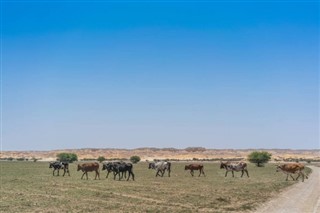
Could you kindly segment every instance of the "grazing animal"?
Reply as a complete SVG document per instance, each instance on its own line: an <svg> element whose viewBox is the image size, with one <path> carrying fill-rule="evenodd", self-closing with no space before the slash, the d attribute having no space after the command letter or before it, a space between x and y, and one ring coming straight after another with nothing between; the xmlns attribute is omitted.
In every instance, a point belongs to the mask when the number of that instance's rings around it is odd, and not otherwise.
<svg viewBox="0 0 320 213"><path fill-rule="evenodd" d="M110 172L113 172L114 174L118 171L115 170L116 167L113 165L123 164L127 164L124 162L104 162L103 165L102 170L107 170L107 174L106 178L108 178ZM127 178L126 173L128 171L122 171L121 174L121 178L122 180L123 176L126 178Z"/></svg>
<svg viewBox="0 0 320 213"><path fill-rule="evenodd" d="M160 174L161 172L161 176L162 178L166 170L168 170L168 177L170 177L171 169L171 163L167 161L158 161L160 162L155 162L149 163L149 167L147 168L151 169L155 169L157 171L156 174L156 178L159 175L160 176L159 172Z"/></svg>
<svg viewBox="0 0 320 213"><path fill-rule="evenodd" d="M86 173L87 181L88 179L88 172L96 171L95 172L95 181L97 177L97 175L100 180L99 167L99 163L95 162L92 163L86 163L78 164L78 166L77 171L81 170L83 173L82 177L80 178L83 179L83 177Z"/></svg>
<svg viewBox="0 0 320 213"><path fill-rule="evenodd" d="M205 177L204 168L203 164L188 164L190 165L185 165L185 170L190 170L190 173L193 177L194 175L194 170L199 170L200 174L199 172L199 178L202 173Z"/></svg>
<svg viewBox="0 0 320 213"><path fill-rule="evenodd" d="M112 165L115 163L120 163L118 162L104 162L102 168L102 170L107 170L107 174L106 178L108 178L110 172L114 172L113 169Z"/></svg>
<svg viewBox="0 0 320 213"><path fill-rule="evenodd" d="M117 175L119 176L119 182L123 177L123 173L124 173L128 172L129 174L127 180L127 182L130 178L131 175L133 182L134 180L134 174L132 170L133 169L133 165L130 163L126 163L122 162L124 163L115 163L111 165L112 172L113 170L114 172L114 181ZM120 173L122 173L121 177L120 178Z"/></svg>
<svg viewBox="0 0 320 213"><path fill-rule="evenodd" d="M242 173L241 177L243 177L245 171L247 175L248 178L249 176L247 168L247 164L244 162L231 162L229 161L225 163L221 161L220 160L221 165L220 163L220 169L226 169L225 177L227 177L228 172L231 171L232 173L233 178L234 176L234 171L239 172L237 171L241 171Z"/></svg>
<svg viewBox="0 0 320 213"><path fill-rule="evenodd" d="M277 164L276 172L282 171L283 173L287 174L286 181L288 181L288 177L290 174L290 177L294 180L298 180L299 177L302 176L302 182L304 182L304 178L305 176L307 180L308 178L308 177L303 171L305 167L303 164L299 163L286 163L288 164L278 165ZM293 174L297 174L298 172L298 175L296 179L291 175Z"/></svg>
<svg viewBox="0 0 320 213"><path fill-rule="evenodd" d="M59 176L59 170L62 169L64 170L63 176L65 176L66 171L70 177L69 166L68 162L64 162L56 161L54 162L50 162L49 167L49 168L53 168L53 176L54 176L56 169L57 171L57 176Z"/></svg>

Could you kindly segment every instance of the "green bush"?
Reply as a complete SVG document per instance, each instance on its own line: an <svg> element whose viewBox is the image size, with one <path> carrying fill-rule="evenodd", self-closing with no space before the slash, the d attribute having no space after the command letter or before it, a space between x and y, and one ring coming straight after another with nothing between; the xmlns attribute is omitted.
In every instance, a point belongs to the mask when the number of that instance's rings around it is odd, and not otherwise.
<svg viewBox="0 0 320 213"><path fill-rule="evenodd" d="M101 156L100 155L97 159L97 161L101 162L100 163L106 160L105 157Z"/></svg>
<svg viewBox="0 0 320 213"><path fill-rule="evenodd" d="M271 158L272 154L264 151L258 152L260 151L255 151L251 153L248 156L248 160L252 163L254 163L259 167L263 166L263 164L268 162Z"/></svg>
<svg viewBox="0 0 320 213"><path fill-rule="evenodd" d="M133 163L137 163L142 159L138 156L131 156L130 159L131 162Z"/></svg>
<svg viewBox="0 0 320 213"><path fill-rule="evenodd" d="M76 154L72 153L61 153L57 154L57 160L65 162L67 162L71 163L78 160L78 158Z"/></svg>

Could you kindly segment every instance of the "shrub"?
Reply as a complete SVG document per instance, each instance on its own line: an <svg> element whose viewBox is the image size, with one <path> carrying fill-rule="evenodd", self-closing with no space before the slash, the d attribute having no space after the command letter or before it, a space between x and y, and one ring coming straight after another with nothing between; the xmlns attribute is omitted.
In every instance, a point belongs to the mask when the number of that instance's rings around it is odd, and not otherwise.
<svg viewBox="0 0 320 213"><path fill-rule="evenodd" d="M72 153L61 153L57 154L57 160L65 162L67 162L71 163L78 160L78 158L76 154Z"/></svg>
<svg viewBox="0 0 320 213"><path fill-rule="evenodd" d="M97 159L97 161L101 162L100 163L106 160L105 157L101 156L100 155Z"/></svg>
<svg viewBox="0 0 320 213"><path fill-rule="evenodd" d="M142 159L138 156L131 156L130 159L131 162L133 163L137 163Z"/></svg>
<svg viewBox="0 0 320 213"><path fill-rule="evenodd" d="M263 166L263 164L268 162L271 158L272 153L271 155L270 153L264 151L258 152L260 151L255 151L251 153L248 156L248 160L252 163L254 163L259 167Z"/></svg>

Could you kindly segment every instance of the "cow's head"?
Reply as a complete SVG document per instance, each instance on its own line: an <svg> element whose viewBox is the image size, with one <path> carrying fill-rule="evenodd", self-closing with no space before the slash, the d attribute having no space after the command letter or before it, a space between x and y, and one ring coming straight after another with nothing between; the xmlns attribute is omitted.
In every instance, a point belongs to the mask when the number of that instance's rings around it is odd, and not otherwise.
<svg viewBox="0 0 320 213"><path fill-rule="evenodd" d="M226 168L226 163L225 163L221 161L220 162L220 169L222 169Z"/></svg>
<svg viewBox="0 0 320 213"><path fill-rule="evenodd" d="M282 165L277 165L276 168L276 172L278 172L282 170Z"/></svg>
<svg viewBox="0 0 320 213"><path fill-rule="evenodd" d="M102 170L106 170L107 169L107 165L105 164L103 164L102 169Z"/></svg>
<svg viewBox="0 0 320 213"><path fill-rule="evenodd" d="M77 171L81 170L82 168L80 164L78 164L77 169Z"/></svg>
<svg viewBox="0 0 320 213"><path fill-rule="evenodd" d="M54 167L53 166L53 162L50 162L49 167L50 168Z"/></svg>
<svg viewBox="0 0 320 213"><path fill-rule="evenodd" d="M155 163L149 163L149 167L147 168L151 169L155 169Z"/></svg>
<svg viewBox="0 0 320 213"><path fill-rule="evenodd" d="M188 170L189 168L189 166L187 165L185 165L185 170Z"/></svg>

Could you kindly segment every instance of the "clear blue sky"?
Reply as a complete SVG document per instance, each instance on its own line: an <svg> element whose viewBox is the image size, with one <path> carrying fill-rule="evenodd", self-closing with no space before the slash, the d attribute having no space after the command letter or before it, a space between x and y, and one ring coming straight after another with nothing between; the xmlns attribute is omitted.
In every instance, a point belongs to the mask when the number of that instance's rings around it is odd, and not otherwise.
<svg viewBox="0 0 320 213"><path fill-rule="evenodd" d="M260 1L252 1L180 1L131 1L87 2L67 1L2 1L2 150L45 150L69 148L111 148L168 147L183 148L191 146L200 146L208 148L277 148L308 149L319 148L319 1Z"/></svg>

